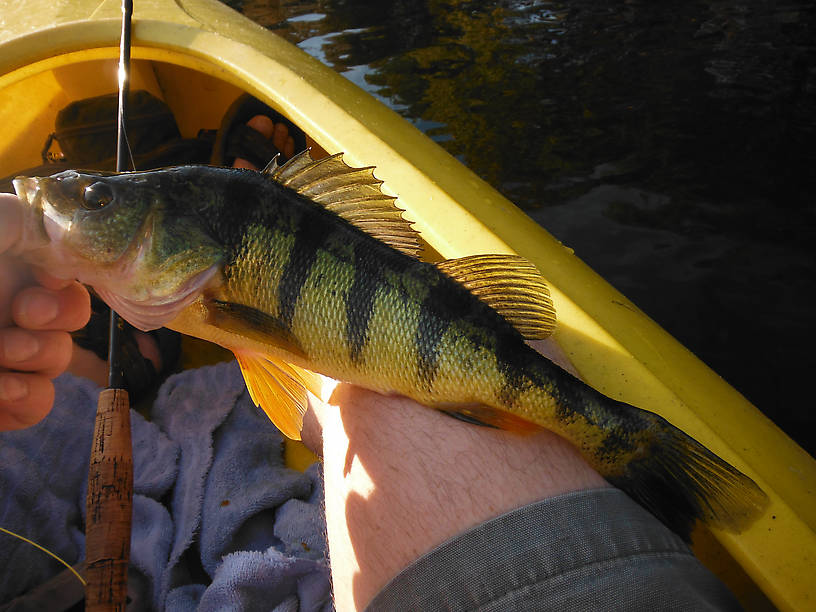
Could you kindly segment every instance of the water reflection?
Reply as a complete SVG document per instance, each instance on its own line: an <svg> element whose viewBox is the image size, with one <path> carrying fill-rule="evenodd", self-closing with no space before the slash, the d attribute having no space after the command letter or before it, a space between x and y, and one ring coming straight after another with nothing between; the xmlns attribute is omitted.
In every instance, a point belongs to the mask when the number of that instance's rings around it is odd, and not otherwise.
<svg viewBox="0 0 816 612"><path fill-rule="evenodd" d="M814 256L816 137L816 4L794 1L783 6L751 0L737 3L692 1L668 5L643 1L442 0L379 2L368 0L295 1L249 0L237 3L246 15L283 35L397 110L529 213L814 452L814 419L807 409L796 410L810 372L811 347L816 339L811 311L816 292L816 260Z"/></svg>

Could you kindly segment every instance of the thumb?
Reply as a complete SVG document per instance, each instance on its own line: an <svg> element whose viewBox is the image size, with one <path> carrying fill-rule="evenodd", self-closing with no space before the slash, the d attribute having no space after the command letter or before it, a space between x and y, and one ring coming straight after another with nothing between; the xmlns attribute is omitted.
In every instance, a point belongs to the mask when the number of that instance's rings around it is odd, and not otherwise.
<svg viewBox="0 0 816 612"><path fill-rule="evenodd" d="M15 195L2 193L0 196L0 253L7 251L21 237L22 229L22 207L19 199Z"/></svg>

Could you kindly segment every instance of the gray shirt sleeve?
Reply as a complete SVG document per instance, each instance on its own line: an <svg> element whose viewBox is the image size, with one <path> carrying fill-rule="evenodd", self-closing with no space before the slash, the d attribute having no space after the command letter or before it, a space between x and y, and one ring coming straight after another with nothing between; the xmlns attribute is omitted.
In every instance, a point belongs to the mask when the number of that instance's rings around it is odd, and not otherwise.
<svg viewBox="0 0 816 612"><path fill-rule="evenodd" d="M620 490L609 488L571 493L533 503L488 521L453 538L408 566L380 591L368 607L368 612L458 610L506 611L581 610L740 610L737 602L723 584L696 559L683 541Z"/></svg>

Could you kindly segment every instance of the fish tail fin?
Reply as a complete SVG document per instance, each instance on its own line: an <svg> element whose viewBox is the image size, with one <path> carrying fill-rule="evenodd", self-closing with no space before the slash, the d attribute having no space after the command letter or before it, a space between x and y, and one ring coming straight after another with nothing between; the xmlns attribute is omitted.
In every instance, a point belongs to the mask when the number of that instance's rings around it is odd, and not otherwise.
<svg viewBox="0 0 816 612"><path fill-rule="evenodd" d="M710 526L738 533L744 530L763 514L769 503L768 497L755 482L692 438L658 415L624 404L626 409L637 411L639 420L644 418L650 423L651 440L637 452L615 474L602 474L610 483L624 491L687 541L696 520L700 520Z"/></svg>

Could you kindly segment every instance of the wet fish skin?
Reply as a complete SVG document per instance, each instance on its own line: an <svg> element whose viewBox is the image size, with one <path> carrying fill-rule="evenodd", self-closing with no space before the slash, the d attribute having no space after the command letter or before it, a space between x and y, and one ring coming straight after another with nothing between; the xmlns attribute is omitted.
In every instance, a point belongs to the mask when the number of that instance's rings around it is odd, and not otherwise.
<svg viewBox="0 0 816 612"><path fill-rule="evenodd" d="M156 171L108 176L70 172L15 185L34 210L41 209L50 242L37 250L66 272L95 287L123 316L144 328L164 326L223 345L236 353L252 393L264 393L264 374L253 371L252 359L259 354L385 393L400 393L435 408L464 415L471 420L511 430L549 428L572 442L592 466L686 538L696 518L725 529L742 530L763 511L768 499L750 479L656 415L608 398L566 373L530 348L514 325L438 267L394 249L314 201L254 171L204 167L181 167ZM263 405L285 432L295 413ZM290 391L270 391L285 404ZM106 201L97 207L96 192Z"/></svg>

